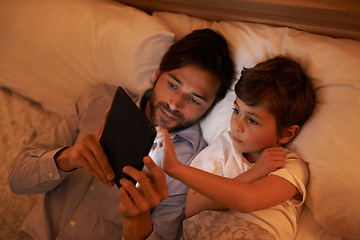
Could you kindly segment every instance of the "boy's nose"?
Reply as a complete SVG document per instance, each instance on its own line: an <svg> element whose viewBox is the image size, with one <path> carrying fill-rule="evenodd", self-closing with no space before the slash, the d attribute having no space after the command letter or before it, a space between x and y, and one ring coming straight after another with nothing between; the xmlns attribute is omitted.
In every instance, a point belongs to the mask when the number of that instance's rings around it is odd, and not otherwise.
<svg viewBox="0 0 360 240"><path fill-rule="evenodd" d="M243 123L241 118L239 118L236 123L235 125L237 130L237 131L241 132L245 132L244 131Z"/></svg>

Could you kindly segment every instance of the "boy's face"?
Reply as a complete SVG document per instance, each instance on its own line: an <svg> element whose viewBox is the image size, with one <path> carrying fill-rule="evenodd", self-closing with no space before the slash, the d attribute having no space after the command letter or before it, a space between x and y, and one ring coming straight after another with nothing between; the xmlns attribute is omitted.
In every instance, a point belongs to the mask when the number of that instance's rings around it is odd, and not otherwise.
<svg viewBox="0 0 360 240"><path fill-rule="evenodd" d="M217 91L220 86L220 82L218 78L206 71L200 69L194 66L189 65L184 67L167 72L161 74L157 73L156 78L157 80L152 91L145 113L155 126L162 126L169 131L179 130L190 126L199 120L210 107L215 100Z"/></svg>
<svg viewBox="0 0 360 240"><path fill-rule="evenodd" d="M277 131L275 117L267 111L266 112L265 108L260 106L256 107L251 107L247 105L238 98L234 102L234 109L232 115L230 124L232 141L235 150L241 153L246 153L254 159L257 159L264 149L270 147L279 146L278 140L279 138Z"/></svg>

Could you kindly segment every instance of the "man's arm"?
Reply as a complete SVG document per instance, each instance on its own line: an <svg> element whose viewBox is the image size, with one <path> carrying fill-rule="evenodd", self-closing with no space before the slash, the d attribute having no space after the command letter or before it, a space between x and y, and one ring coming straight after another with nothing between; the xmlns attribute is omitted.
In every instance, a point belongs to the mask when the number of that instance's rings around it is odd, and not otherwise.
<svg viewBox="0 0 360 240"><path fill-rule="evenodd" d="M37 139L31 145L24 148L21 151L11 164L10 171L8 178L9 186L14 193L23 194L41 193L49 191L57 186L69 173L59 171L54 160L54 156L65 147L72 145L76 138L76 128L79 121L75 113L72 111L67 113L64 119L51 130L45 134L37 137Z"/></svg>
<svg viewBox="0 0 360 240"><path fill-rule="evenodd" d="M112 180L114 179L114 173L105 153L99 142L102 132L104 128L109 111L107 111L101 124L98 130L92 134L88 134L82 137L79 142L72 146L63 149L57 153L54 157L54 159L58 168L65 172L71 171L77 168L84 168L91 174L100 181L109 186L113 186L115 184Z"/></svg>
<svg viewBox="0 0 360 240"><path fill-rule="evenodd" d="M142 188L137 188L132 182L125 178L121 179L120 182L122 186L119 190L119 194L121 201L119 205L119 212L124 217L123 226L123 237L126 239L130 239L134 240L139 239L145 239L150 235L153 230L150 209L157 206L160 202L168 197L168 191L164 172L152 161L150 157L144 157L144 163L148 170L139 171L130 166L127 166L122 170L137 181Z"/></svg>
<svg viewBox="0 0 360 240"><path fill-rule="evenodd" d="M9 183L12 190L17 193L36 193L49 191L60 183L62 178L61 175L66 176L68 173L77 168L84 168L96 178L109 186L113 186L114 173L99 142L105 119L98 130L91 134L84 135L74 146L64 147L56 150L46 151L51 146L61 145L55 141L62 142L62 139L70 138L68 136L57 134L63 131L66 133L68 129L74 126L64 126L64 123L60 124L52 135L48 137L49 146L41 140L33 145L29 148L24 149L18 157L14 161L11 167L11 171L9 177Z"/></svg>
<svg viewBox="0 0 360 240"><path fill-rule="evenodd" d="M103 114L98 115L107 109L111 102L111 97L116 88L112 89L106 86L94 88L93 90L77 99L73 107L65 115L61 122L45 134L38 137L35 142L22 150L12 163L8 179L10 187L13 192L21 194L38 193L46 192L51 190L60 184L66 176L72 173L71 170L80 166L65 166L66 162L74 144L81 141L81 136L96 131L99 127L103 118ZM90 137L84 137L85 139Z"/></svg>

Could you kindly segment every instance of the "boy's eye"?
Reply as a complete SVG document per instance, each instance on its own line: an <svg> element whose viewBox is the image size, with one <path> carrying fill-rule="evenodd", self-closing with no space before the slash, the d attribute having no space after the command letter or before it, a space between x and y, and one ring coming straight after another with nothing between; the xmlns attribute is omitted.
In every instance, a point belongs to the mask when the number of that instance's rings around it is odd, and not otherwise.
<svg viewBox="0 0 360 240"><path fill-rule="evenodd" d="M235 114L240 115L240 111L237 109L233 107L232 110L233 108L233 113Z"/></svg>
<svg viewBox="0 0 360 240"><path fill-rule="evenodd" d="M258 122L255 120L251 118L248 119L248 120L250 124L254 125L258 125Z"/></svg>

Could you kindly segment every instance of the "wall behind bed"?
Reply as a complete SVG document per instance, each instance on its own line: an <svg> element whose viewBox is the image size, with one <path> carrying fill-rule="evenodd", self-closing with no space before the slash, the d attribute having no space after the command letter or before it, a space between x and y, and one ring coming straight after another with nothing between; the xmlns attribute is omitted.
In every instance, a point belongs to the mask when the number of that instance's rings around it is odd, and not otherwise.
<svg viewBox="0 0 360 240"><path fill-rule="evenodd" d="M119 1L131 5L148 12L159 11L163 11L188 14L192 16L214 21L227 21L231 20L266 24L276 26L284 26L319 34L329 35L335 37L345 37L360 40L360 2L357 0L225 0L212 0L208 1L196 0L157 0L153 1L141 0L118 0Z"/></svg>

